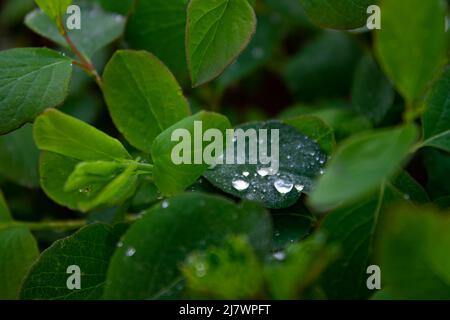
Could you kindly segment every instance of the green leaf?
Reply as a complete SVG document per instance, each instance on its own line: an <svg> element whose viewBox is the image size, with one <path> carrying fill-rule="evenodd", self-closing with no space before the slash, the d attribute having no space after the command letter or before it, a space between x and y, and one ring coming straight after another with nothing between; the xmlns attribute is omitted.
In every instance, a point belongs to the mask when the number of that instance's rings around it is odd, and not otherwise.
<svg viewBox="0 0 450 320"><path fill-rule="evenodd" d="M65 13L67 9L71 4L73 0L35 0L36 4L50 17L55 20L59 17L62 17Z"/></svg>
<svg viewBox="0 0 450 320"><path fill-rule="evenodd" d="M38 256L39 252L36 241L29 230L25 227L21 226L15 227L0 228L0 299L17 299L19 295L19 291L21 287L22 281L32 264Z"/></svg>
<svg viewBox="0 0 450 320"><path fill-rule="evenodd" d="M416 208L404 205L393 208L387 213L380 231L377 251L380 267L383 273L383 282L389 287L389 291L395 299L425 300L432 299L450 299L450 260L448 254L448 249L450 245L450 221L447 215L440 213L429 207Z"/></svg>
<svg viewBox="0 0 450 320"><path fill-rule="evenodd" d="M311 288L315 283L320 275L335 258L337 254L337 248L334 246L327 246L325 237L321 234L317 234L299 243L294 244L290 246L284 251L278 252L274 254L274 261L266 267L265 271L270 291L273 299L278 299L287 300L304 298L309 292Z"/></svg>
<svg viewBox="0 0 450 320"><path fill-rule="evenodd" d="M127 25L125 38L130 44L132 48L140 49L144 49L153 53L167 65L180 81L187 79L187 68L185 48L186 11L188 0L147 0L138 2L134 11L130 17Z"/></svg>
<svg viewBox="0 0 450 320"><path fill-rule="evenodd" d="M299 132L309 137L315 142L320 145L321 149L328 154L332 153L336 146L333 129L323 122L320 118L312 116L301 116L294 118L285 120L284 123L291 126L296 128Z"/></svg>
<svg viewBox="0 0 450 320"><path fill-rule="evenodd" d="M101 224L92 224L81 229L71 236L55 242L46 250L41 255L38 261L33 266L24 282L21 292L21 299L50 299L67 300L74 299L78 300L91 299L101 299L106 278L106 274L110 259L116 248L117 243L124 228L120 225L113 228L107 225ZM67 272L68 266L78 266L80 269L80 281L81 289L77 290L70 290L67 286L68 278L73 274Z"/></svg>
<svg viewBox="0 0 450 320"><path fill-rule="evenodd" d="M130 159L131 157L123 146L118 140L111 137L99 130L79 120L54 109L49 109L37 118L34 125L34 139L39 149L43 151L49 151L80 160L90 161L93 160L115 160Z"/></svg>
<svg viewBox="0 0 450 320"><path fill-rule="evenodd" d="M450 181L447 177L450 170L450 154L441 150L433 148L425 148L422 152L427 175L426 187L431 197L434 198L441 197L446 195L450 195Z"/></svg>
<svg viewBox="0 0 450 320"><path fill-rule="evenodd" d="M423 120L424 138L425 140L422 145L441 149L450 153L450 70L447 70L440 80L436 82L426 100L425 105L425 111L423 115Z"/></svg>
<svg viewBox="0 0 450 320"><path fill-rule="evenodd" d="M376 34L376 49L380 63L386 73L393 81L400 92L410 105L423 93L428 84L435 76L440 67L443 66L446 50L445 17L445 7L443 1L439 0L424 1L420 0L383 0L381 6L382 15L381 20L382 28Z"/></svg>
<svg viewBox="0 0 450 320"><path fill-rule="evenodd" d="M430 202L430 199L426 191L409 173L405 171L401 171L398 175L391 179L391 186L397 189L403 193L403 199L407 200L411 200L415 202L424 204Z"/></svg>
<svg viewBox="0 0 450 320"><path fill-rule="evenodd" d="M316 24L324 28L339 29L344 29L346 30L359 28L364 26L369 16L367 13L367 9L370 5L377 4L378 0L338 0L340 1L332 0L299 0L309 18Z"/></svg>
<svg viewBox="0 0 450 320"><path fill-rule="evenodd" d="M249 243L242 237L235 237L227 240L223 247L216 247L210 248L205 252L195 252L188 257L182 268L182 273L186 279L188 291L191 297L197 298L218 299L226 300L235 299L255 299L262 296L264 289L264 278L261 264Z"/></svg>
<svg viewBox="0 0 450 320"><path fill-rule="evenodd" d="M20 48L0 51L0 134L4 134L18 128L27 122L32 122L36 116L46 108L59 106L66 98L72 71L72 63L70 59L57 52L43 48Z"/></svg>
<svg viewBox="0 0 450 320"><path fill-rule="evenodd" d="M176 80L167 68L153 55L144 51L117 51L106 67L104 74L104 94L112 118L118 129L132 145L149 154L154 139L166 129L190 114L189 107Z"/></svg>
<svg viewBox="0 0 450 320"><path fill-rule="evenodd" d="M165 201L146 212L141 219L134 223L125 235L120 246L112 258L108 273L104 299L157 299L166 294L179 284L181 280L180 264L184 262L190 253L204 250L212 246L220 246L231 235L246 235L258 254L263 254L270 248L271 230L269 216L262 208L255 204L245 202L239 205L219 197L204 194L192 193L185 193Z"/></svg>
<svg viewBox="0 0 450 320"><path fill-rule="evenodd" d="M228 158L224 156L223 164L219 164L203 175L215 186L228 193L241 198L259 202L270 208L284 208L293 205L300 197L302 193L309 193L312 189L314 180L320 173L327 159L326 155L320 150L320 146L309 137L302 134L295 128L276 121L270 121L243 125L236 128L244 130L251 129L256 130L258 143L268 143L267 151L271 150L272 140L271 130L279 130L279 172L272 171L277 159L272 158L272 163L263 165L260 156L256 164L250 164L249 152L245 151L245 164L238 164L237 151L234 156L233 164L226 164ZM267 142L265 136L261 136L260 130L267 130ZM234 142L234 150L237 150L238 138Z"/></svg>
<svg viewBox="0 0 450 320"><path fill-rule="evenodd" d="M377 125L381 123L393 106L395 97L395 92L390 82L382 72L373 58L369 53L361 59L355 72L351 94L353 107L358 113L365 116Z"/></svg>
<svg viewBox="0 0 450 320"><path fill-rule="evenodd" d="M12 181L22 186L30 188L35 188L39 186L38 167L39 152L33 140L32 133L32 127L30 124L26 124L21 128L6 135L0 136L0 174Z"/></svg>
<svg viewBox="0 0 450 320"><path fill-rule="evenodd" d="M202 140L203 136L197 136L195 128L195 124L201 124L204 133L209 129L218 129L224 134L226 129L230 128L231 126L227 118L219 114L203 111L184 119L161 133L155 140L152 147L152 152L154 164L154 168L153 175L155 183L161 192L166 195L172 195L181 192L196 181L207 169L209 165L202 160L202 164L195 164L194 159L200 157L203 159L203 150L211 143ZM190 159L190 164L176 164L173 162L172 155L176 146L184 143L187 142L187 146L183 151L183 157ZM173 132L178 129L183 130L189 138L181 137L181 140L172 141ZM197 145L196 141L201 141L201 145Z"/></svg>
<svg viewBox="0 0 450 320"><path fill-rule="evenodd" d="M186 40L186 51L189 71L193 86L199 86L213 79L222 73L226 67L230 65L245 48L248 44L256 28L256 17L252 7L247 0L191 0L188 6L187 13Z"/></svg>
<svg viewBox="0 0 450 320"><path fill-rule="evenodd" d="M327 166L325 174L319 180L315 189L311 196L310 201L316 208L323 209L335 206L339 204L353 201L373 191L380 186L384 179L388 179L394 174L407 159L418 136L416 127L412 125L407 125L399 128L388 129L362 134L351 138L342 144Z"/></svg>
<svg viewBox="0 0 450 320"><path fill-rule="evenodd" d="M8 222L12 221L12 217L8 206L6 202L3 194L1 190L0 191L0 223Z"/></svg>
<svg viewBox="0 0 450 320"><path fill-rule="evenodd" d="M67 34L80 52L89 58L96 52L120 37L124 31L126 19L120 15L103 11L98 5L80 5L81 15L80 14L81 24L81 29L67 29ZM25 19L25 25L38 34L53 41L63 47L69 48L66 40L60 33L57 26L52 19L43 12L37 9L29 13ZM62 21L67 21L70 15L65 15Z"/></svg>
<svg viewBox="0 0 450 320"><path fill-rule="evenodd" d="M371 293L367 288L366 282L367 278L367 268L373 261L373 245L375 234L378 224L378 218L380 213L391 203L403 199L403 195L390 186L386 187L383 186L380 191L354 204L336 209L329 213L321 223L320 230L327 235L328 242L339 246L340 250L340 255L321 276L321 285L329 299L367 299Z"/></svg>
<svg viewBox="0 0 450 320"><path fill-rule="evenodd" d="M125 15L126 14L134 7L134 0L110 1L112 0L101 0L99 1L104 9L111 12L117 12Z"/></svg>
<svg viewBox="0 0 450 320"><path fill-rule="evenodd" d="M352 80L352 76L360 54L360 50L353 39L349 35L345 33L333 31L323 31L309 43L302 47L286 66L283 75L286 83L291 92L304 101L313 99L349 95Z"/></svg>

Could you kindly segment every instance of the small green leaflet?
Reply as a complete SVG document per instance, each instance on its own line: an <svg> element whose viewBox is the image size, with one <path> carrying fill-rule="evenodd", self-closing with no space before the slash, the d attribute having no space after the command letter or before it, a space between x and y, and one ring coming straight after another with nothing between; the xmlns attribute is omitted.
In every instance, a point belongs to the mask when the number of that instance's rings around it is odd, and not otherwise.
<svg viewBox="0 0 450 320"><path fill-rule="evenodd" d="M448 249L450 245L450 221L448 212L440 212L431 207L423 207L417 208L406 204L391 208L382 219L382 225L379 229L377 252L378 262L383 273L383 281L388 291L394 299L429 300L450 300L450 259L448 253Z"/></svg>
<svg viewBox="0 0 450 320"><path fill-rule="evenodd" d="M72 1L73 0L35 0L36 4L50 17L55 20L60 17L62 17L65 13L69 5L71 5Z"/></svg>
<svg viewBox="0 0 450 320"><path fill-rule="evenodd" d="M192 82L194 87L199 86L215 78L223 72L226 67L230 65L247 46L256 28L256 17L253 9L247 0L191 0L188 6L187 13L186 40L186 47L188 67Z"/></svg>
<svg viewBox="0 0 450 320"><path fill-rule="evenodd" d="M72 71L72 63L69 58L49 49L41 48L19 48L2 51L0 51L0 134L4 134L18 128L27 122L32 122L36 116L48 107L55 107L61 104L66 98L71 77Z"/></svg>
<svg viewBox="0 0 450 320"><path fill-rule="evenodd" d="M145 152L150 153L153 141L160 133L177 122L190 115L189 106L183 95L182 90L174 77L161 61L153 55L145 51L120 50L116 52L105 68L103 91L112 118L119 130L132 145Z"/></svg>
<svg viewBox="0 0 450 320"><path fill-rule="evenodd" d="M450 70L447 70L441 78L441 79L436 82L432 89L431 93L429 94L425 103L425 111L423 115L424 142L423 142L422 146L428 146L437 148L445 151L450 152Z"/></svg>
<svg viewBox="0 0 450 320"><path fill-rule="evenodd" d="M66 300L73 299L78 300L101 299L106 278L106 274L110 259L116 247L121 235L125 229L123 225L118 225L113 228L107 225L101 224L92 224L81 229L71 236L55 242L46 250L41 255L30 271L23 284L21 294L21 299L53 299ZM70 290L67 285L68 280L72 273L67 272L68 266L78 266L80 270L80 290Z"/></svg>
<svg viewBox="0 0 450 320"><path fill-rule="evenodd" d="M226 150L223 159L223 164L218 164L203 174L213 185L228 193L241 198L259 202L270 208L284 208L293 205L300 197L302 193L309 193L313 187L313 182L319 175L327 160L326 154L322 152L319 145L311 138L301 133L295 128L276 121L253 123L236 127L235 138L233 144L235 152L233 164L227 164ZM262 164L260 155L256 164L250 164L249 151L245 151L245 164L238 164L237 153L238 137L236 133L240 128L244 131L255 130L256 141L249 141L260 146L267 144L267 155L272 151L272 130L279 130L279 168L278 172L272 171L277 159L273 157L270 164ZM264 149L259 147L257 152L264 154ZM267 135L262 135L263 131L259 130L267 130Z"/></svg>
<svg viewBox="0 0 450 320"><path fill-rule="evenodd" d="M299 0L309 18L316 24L320 25L321 27L335 29L344 29L346 30L359 28L364 26L369 16L367 13L367 8L371 5L377 4L378 0Z"/></svg>

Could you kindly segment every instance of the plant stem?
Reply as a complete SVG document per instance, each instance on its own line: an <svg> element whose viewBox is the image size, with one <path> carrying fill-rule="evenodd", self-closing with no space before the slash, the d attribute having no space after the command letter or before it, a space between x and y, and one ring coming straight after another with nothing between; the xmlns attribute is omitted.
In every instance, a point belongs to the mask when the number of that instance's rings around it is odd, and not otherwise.
<svg viewBox="0 0 450 320"><path fill-rule="evenodd" d="M87 224L87 221L83 219L84 220L73 220L53 221L31 222L15 221L11 223L8 223L8 226L24 226L28 228L32 231L47 231L52 230L65 231L69 231L78 229L82 227Z"/></svg>
<svg viewBox="0 0 450 320"><path fill-rule="evenodd" d="M64 27L62 19L60 18L58 26L61 34L65 39L72 52L73 52L79 60L73 62L80 67L88 73L96 82L100 89L102 88L102 80L95 67L92 63L91 60L82 53L78 49L71 39Z"/></svg>

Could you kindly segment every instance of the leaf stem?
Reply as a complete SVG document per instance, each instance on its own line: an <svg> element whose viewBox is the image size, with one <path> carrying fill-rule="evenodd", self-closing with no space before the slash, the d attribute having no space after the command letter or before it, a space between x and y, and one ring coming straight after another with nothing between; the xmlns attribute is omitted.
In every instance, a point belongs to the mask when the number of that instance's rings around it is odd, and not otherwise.
<svg viewBox="0 0 450 320"><path fill-rule="evenodd" d="M90 59L81 52L79 50L73 42L64 27L63 22L60 16L58 25L60 33L65 39L67 43L71 50L80 61L74 61L75 64L80 67L88 73L96 82L98 86L102 89L102 80L95 67L92 63Z"/></svg>
<svg viewBox="0 0 450 320"><path fill-rule="evenodd" d="M24 226L28 228L32 231L45 231L54 230L69 231L78 229L82 227L87 224L87 221L83 219L84 220L73 220L53 221L31 222L16 221L4 225L9 226Z"/></svg>

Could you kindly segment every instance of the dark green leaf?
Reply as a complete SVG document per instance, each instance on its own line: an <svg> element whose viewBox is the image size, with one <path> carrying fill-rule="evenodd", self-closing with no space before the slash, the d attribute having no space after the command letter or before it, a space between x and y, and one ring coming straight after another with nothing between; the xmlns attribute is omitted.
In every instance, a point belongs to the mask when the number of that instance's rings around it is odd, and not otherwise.
<svg viewBox="0 0 450 320"><path fill-rule="evenodd" d="M144 51L117 51L106 67L104 74L104 94L112 118L119 130L132 145L148 153L150 152L153 141L163 131L190 114L187 101L183 96L181 88L169 70L153 55Z"/></svg>
<svg viewBox="0 0 450 320"><path fill-rule="evenodd" d="M273 221L274 235L273 240L275 250L280 250L295 242L297 242L309 235L315 225L315 221L313 216L309 213L305 212L306 213L275 213L272 215Z"/></svg>
<svg viewBox="0 0 450 320"><path fill-rule="evenodd" d="M258 140L253 142L258 144L268 143L267 151L271 151L272 139L271 130L279 130L279 169L276 173L274 167L277 159L272 158L272 164L261 164L261 157L258 157L258 164L250 164L249 152L245 152L245 164L238 164L237 151L234 157L233 164L226 164L227 160L226 154L223 160L224 164L220 164L203 174L212 184L228 193L241 198L259 202L270 208L283 208L291 206L298 200L302 193L309 193L312 189L313 181L320 173L327 159L326 155L320 150L320 146L307 136L300 133L297 129L276 121L248 124L236 128L245 130L250 129L256 130ZM260 129L267 130L267 142L265 137L260 135ZM238 138L234 143L234 149L237 150Z"/></svg>
<svg viewBox="0 0 450 320"><path fill-rule="evenodd" d="M71 76L72 70L72 63L70 59L57 52L43 48L18 48L0 52L0 135L18 128L27 122L33 121L36 116L46 108L59 106L66 97Z"/></svg>
<svg viewBox="0 0 450 320"><path fill-rule="evenodd" d="M56 241L53 245L42 253L36 264L34 264L23 285L21 292L21 299L52 299L67 300L74 299L78 300L89 299L101 299L106 278L106 274L110 258L115 250L123 229L121 225L113 228L103 224L93 224L81 229L73 235L64 239ZM80 290L70 290L67 286L67 282L71 274L67 272L68 267L73 265L78 266L81 272Z"/></svg>
<svg viewBox="0 0 450 320"><path fill-rule="evenodd" d="M193 86L199 86L213 79L222 73L226 67L230 65L245 48L248 44L256 28L256 17L252 7L247 0L191 0L188 6L187 15L186 38L186 49L188 66Z"/></svg>
<svg viewBox="0 0 450 320"><path fill-rule="evenodd" d="M81 13L80 17L81 23L81 29L67 30L68 35L79 51L87 57L92 57L92 55L100 49L106 46L121 36L124 30L126 21L124 17L120 15L103 11L98 5L80 5ZM70 48L64 38L60 33L56 25L52 19L43 12L39 10L35 10L28 14L25 19L25 24L32 30L38 34L51 40L63 47ZM70 15L65 15L62 21L67 21Z"/></svg>
<svg viewBox="0 0 450 320"><path fill-rule="evenodd" d="M427 99L425 105L425 111L423 115L424 141L422 146L428 146L438 148L448 152L450 152L450 70L447 70L439 81L437 81Z"/></svg>
<svg viewBox="0 0 450 320"><path fill-rule="evenodd" d="M181 81L187 78L187 68L185 48L186 11L188 0L147 0L138 2L135 9L128 22L126 32L126 39L133 48L147 50L153 53L166 64L177 77Z"/></svg>
<svg viewBox="0 0 450 320"><path fill-rule="evenodd" d="M0 223L3 223L12 221L12 217L8 206L6 202L3 194L1 190L0 191Z"/></svg>
<svg viewBox="0 0 450 320"><path fill-rule="evenodd" d="M211 246L219 246L231 235L246 235L253 246L260 255L270 248L271 229L269 216L263 209L255 204L245 203L238 205L224 199L208 195L193 193L186 193L165 201L149 210L142 218L132 225L124 237L120 246L112 258L108 273L105 299L158 299L182 281L179 267L191 252L205 250Z"/></svg>

